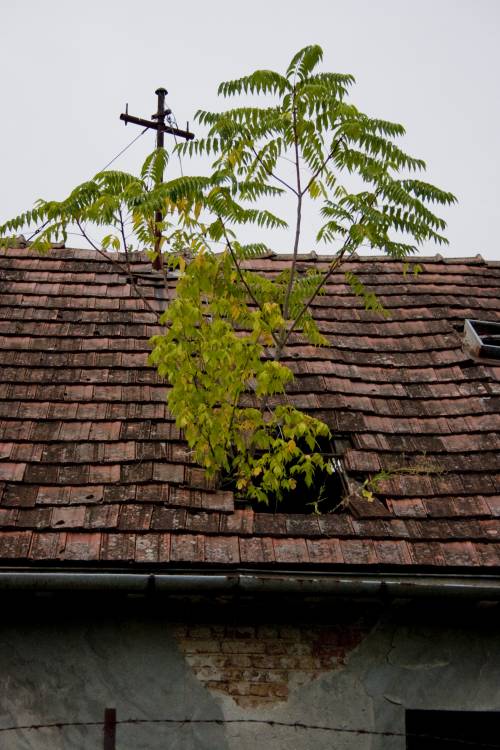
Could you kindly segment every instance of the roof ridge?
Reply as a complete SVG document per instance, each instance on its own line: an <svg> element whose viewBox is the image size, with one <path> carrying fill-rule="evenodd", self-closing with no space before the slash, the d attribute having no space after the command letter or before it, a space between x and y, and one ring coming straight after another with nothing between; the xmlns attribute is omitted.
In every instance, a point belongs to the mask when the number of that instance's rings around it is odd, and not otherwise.
<svg viewBox="0 0 500 750"><path fill-rule="evenodd" d="M404 259L397 259L384 254L368 255L360 255L356 253L344 262L389 262L396 263L403 262L418 263L422 262L429 263L484 265L500 266L500 260L485 259L480 253L473 256L444 256L439 253L432 255L420 255L410 256ZM93 248L61 247L61 243L55 243L50 250L58 259L66 259L84 257L105 261L104 255L111 254L103 249L100 253ZM334 260L337 256L336 254L320 253L313 251L298 254L298 261L323 261L328 262ZM11 246L0 249L0 255L19 256L24 256L31 246L27 244L16 243ZM291 260L294 256L290 253L284 253L272 251L268 251L254 257L252 260ZM134 262L138 261L142 262L150 260L146 251L138 251L129 254L128 259ZM121 261L127 260L126 254L121 252L112 253L113 260Z"/></svg>

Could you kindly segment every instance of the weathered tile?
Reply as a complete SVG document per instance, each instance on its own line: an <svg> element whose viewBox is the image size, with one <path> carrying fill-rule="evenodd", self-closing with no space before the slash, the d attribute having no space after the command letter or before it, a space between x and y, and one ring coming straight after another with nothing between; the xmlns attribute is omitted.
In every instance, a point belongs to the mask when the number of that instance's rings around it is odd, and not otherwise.
<svg viewBox="0 0 500 750"><path fill-rule="evenodd" d="M273 542L276 561L279 563L292 563L296 564L309 562L309 556L307 547L304 539L298 538L275 538Z"/></svg>
<svg viewBox="0 0 500 750"><path fill-rule="evenodd" d="M200 563L204 562L204 539L203 535L195 534L176 534L171 536L171 548L170 557L172 562L185 562Z"/></svg>
<svg viewBox="0 0 500 750"><path fill-rule="evenodd" d="M5 287L0 318L0 463L0 525L12 558L90 560L96 559L148 563L182 562L261 565L445 565L465 567L500 564L497 539L500 433L498 407L500 368L472 363L461 350L461 333L455 329L464 317L500 320L497 270L475 259L456 262L426 258L423 272L409 283L393 260L356 259L351 264L367 286L378 293L391 314L387 321L364 309L336 272L314 307L322 331L333 345L318 351L294 333L285 352L295 377L290 389L290 402L324 420L347 448L343 467L361 483L385 468L390 477L379 485L372 504L353 497L344 512L319 516L234 510L233 493L220 491L191 460L189 451L165 406L165 386L147 365L148 339L156 330L154 317L97 253L62 249L37 258L18 250L0 252ZM264 272L275 273L289 266L290 258L279 256L249 262ZM441 465L441 472L397 473L400 467L424 462ZM148 297L158 311L163 303L151 288ZM147 270L148 260L133 256L138 269ZM328 261L309 258L303 268L318 266ZM460 310L454 302L468 290Z"/></svg>
<svg viewBox="0 0 500 750"><path fill-rule="evenodd" d="M238 540L237 536L205 536L205 546L204 559L206 563L225 565L231 565L240 563L240 558Z"/></svg>

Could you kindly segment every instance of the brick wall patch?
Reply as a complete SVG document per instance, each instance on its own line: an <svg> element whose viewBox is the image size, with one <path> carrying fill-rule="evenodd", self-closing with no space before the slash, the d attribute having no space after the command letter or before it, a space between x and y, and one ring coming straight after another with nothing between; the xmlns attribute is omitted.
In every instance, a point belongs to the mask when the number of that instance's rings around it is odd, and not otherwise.
<svg viewBox="0 0 500 750"><path fill-rule="evenodd" d="M358 622L330 625L243 624L239 625L217 624L194 625L186 624L174 626L175 637L182 652L197 678L206 688L229 695L238 705L250 708L287 700L290 692L331 671L342 667L350 654L363 639L372 625L365 622Z"/></svg>

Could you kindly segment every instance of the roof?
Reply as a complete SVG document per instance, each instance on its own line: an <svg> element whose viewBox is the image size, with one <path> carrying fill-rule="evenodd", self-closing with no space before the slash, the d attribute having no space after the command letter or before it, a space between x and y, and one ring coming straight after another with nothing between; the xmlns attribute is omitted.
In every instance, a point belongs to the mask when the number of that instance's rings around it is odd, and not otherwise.
<svg viewBox="0 0 500 750"><path fill-rule="evenodd" d="M20 248L0 251L0 556L3 565L117 565L209 568L221 567L312 570L361 566L365 569L490 568L500 565L500 416L500 364L474 361L462 348L464 318L500 322L500 263L486 262L480 257L466 259L418 258L422 273L403 275L401 264L384 258L359 258L348 263L391 313L387 319L366 310L345 284L343 273L336 273L314 308L321 331L331 340L331 348L313 348L296 336L286 351L287 362L296 374L290 394L293 403L324 420L343 441L345 470L357 486L382 468L420 465L439 466L439 471L396 473L380 485L375 502L354 500L344 512L317 516L263 513L235 505L233 495L208 483L202 470L191 463L188 450L166 407L166 387L147 363L149 337L156 332L155 317L133 292L126 276L95 251L58 249L43 257ZM166 290L145 256L136 253L132 261L133 272L139 274L142 294L153 308L163 309ZM285 268L290 259L281 255L253 261L253 268L273 274ZM303 256L301 270L328 262L324 257Z"/></svg>

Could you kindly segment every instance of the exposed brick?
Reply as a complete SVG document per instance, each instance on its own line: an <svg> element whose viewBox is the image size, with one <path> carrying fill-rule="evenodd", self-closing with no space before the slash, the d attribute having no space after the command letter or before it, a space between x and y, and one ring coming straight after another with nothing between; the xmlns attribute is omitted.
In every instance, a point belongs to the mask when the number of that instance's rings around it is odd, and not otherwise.
<svg viewBox="0 0 500 750"><path fill-rule="evenodd" d="M255 638L257 631L256 626L247 624L245 625L242 624L232 625L227 624L223 632L225 637L232 638L240 639L244 639ZM214 631L215 634L218 631Z"/></svg>
<svg viewBox="0 0 500 750"><path fill-rule="evenodd" d="M243 640L225 638L227 639L222 640L220 646L220 650L224 653L249 654L261 654L265 653L265 646L264 642L255 639Z"/></svg>
<svg viewBox="0 0 500 750"><path fill-rule="evenodd" d="M196 639L193 640L189 639L180 639L179 642L185 652L191 654L202 654L221 653L221 643L212 639L208 640Z"/></svg>
<svg viewBox="0 0 500 750"><path fill-rule="evenodd" d="M212 637L213 633L212 628L208 625L188 625L186 634L193 639L202 639L206 640Z"/></svg>
<svg viewBox="0 0 500 750"><path fill-rule="evenodd" d="M270 705L288 697L289 685L297 686L304 685L324 673L328 673L344 664L348 656L368 632L370 623L347 620L334 626L316 625L282 625L245 623L229 626L208 624L183 626L175 629L179 645L196 676L208 689L222 692L230 696L242 707L242 697L254 696L254 706L262 705L261 698Z"/></svg>

